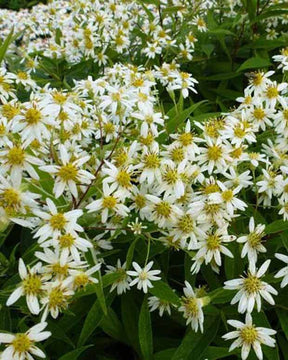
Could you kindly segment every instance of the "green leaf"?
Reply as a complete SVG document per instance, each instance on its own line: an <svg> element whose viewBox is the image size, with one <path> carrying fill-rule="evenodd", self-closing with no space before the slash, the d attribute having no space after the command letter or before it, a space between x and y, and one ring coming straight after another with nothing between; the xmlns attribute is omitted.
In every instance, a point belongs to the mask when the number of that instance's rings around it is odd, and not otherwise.
<svg viewBox="0 0 288 360"><path fill-rule="evenodd" d="M204 334L199 333L195 333L193 330L189 330L178 348L172 358L172 360L182 360L199 359L203 353L209 345L213 340L217 333L220 321L220 317L217 316L216 318L210 318L209 322L207 321L208 324L204 325Z"/></svg>
<svg viewBox="0 0 288 360"><path fill-rule="evenodd" d="M260 68L266 67L271 65L271 62L267 59L266 59L259 57L252 57L245 61L237 70L237 72L244 71L242 70Z"/></svg>
<svg viewBox="0 0 288 360"><path fill-rule="evenodd" d="M87 349L93 346L94 345L86 345L88 346L84 346L70 352L66 354L57 360L74 360L78 359L79 356Z"/></svg>
<svg viewBox="0 0 288 360"><path fill-rule="evenodd" d="M86 318L82 329L79 338L77 346L78 345L79 346L83 345L87 341L89 337L97 327L99 324L103 315L102 309L98 299L97 299L90 310L89 311Z"/></svg>
<svg viewBox="0 0 288 360"><path fill-rule="evenodd" d="M281 220L277 220L266 226L265 231L266 234L277 233L283 231L288 230L288 221Z"/></svg>
<svg viewBox="0 0 288 360"><path fill-rule="evenodd" d="M145 296L141 309L139 319L138 327L139 337L139 341L142 355L144 360L152 360L153 358L153 340L151 323L150 314L148 306L147 296Z"/></svg>
<svg viewBox="0 0 288 360"><path fill-rule="evenodd" d="M201 358L201 360L207 359L212 360L218 360L222 358L226 358L227 356L231 356L234 354L232 353L237 353L237 351L231 352L228 351L228 349L223 347L209 346L206 350Z"/></svg>
<svg viewBox="0 0 288 360"><path fill-rule="evenodd" d="M139 354L140 350L138 334L138 324L139 310L135 302L133 294L129 293L122 295L121 300L121 314L122 322L130 344Z"/></svg>
<svg viewBox="0 0 288 360"><path fill-rule="evenodd" d="M103 317L101 321L100 325L104 332L106 333L113 338L122 342L127 343L127 339L126 338L124 329L122 325L115 312L110 308L109 308L106 316Z"/></svg>
<svg viewBox="0 0 288 360"><path fill-rule="evenodd" d="M285 311L282 309L276 309L276 312L281 325L281 327L284 333L287 340L288 340L288 316L287 311Z"/></svg>
<svg viewBox="0 0 288 360"><path fill-rule="evenodd" d="M85 344L89 337L93 332L100 324L101 321L103 317L103 313L101 305L99 301L99 299L97 299L89 311L87 315L83 326L79 337L77 347L81 346ZM109 294L106 298L106 303L108 307L111 305L115 296L114 294Z"/></svg>
<svg viewBox="0 0 288 360"><path fill-rule="evenodd" d="M127 254L126 261L126 269L129 269L131 265L134 253L135 248L138 238L136 237L134 241L133 241L129 247Z"/></svg>
<svg viewBox="0 0 288 360"><path fill-rule="evenodd" d="M149 289L149 292L155 296L156 296L161 299L172 303L175 304L180 304L180 300L179 298L174 291L170 288L168 284L162 281L156 281L153 283L153 287Z"/></svg>
<svg viewBox="0 0 288 360"><path fill-rule="evenodd" d="M166 349L161 351L154 354L154 360L164 360L171 359L173 356L176 350L176 348L172 348L170 349Z"/></svg>
<svg viewBox="0 0 288 360"><path fill-rule="evenodd" d="M186 120L187 120L191 113L195 111L199 106L207 102L207 100L203 100L196 103L191 105L191 106L180 113L176 115L176 111L173 107L172 111L170 111L166 114L168 115L170 119L167 123L166 127L168 134L173 133L171 132L176 132L178 127Z"/></svg>
<svg viewBox="0 0 288 360"><path fill-rule="evenodd" d="M95 286L95 289L99 303L105 315L107 314L107 309L104 292L103 287L102 279L101 274L100 272L97 272L97 274L99 281Z"/></svg>
<svg viewBox="0 0 288 360"><path fill-rule="evenodd" d="M1 45L0 50L0 66L4 58L9 46L12 41L14 31L14 27L13 26L10 32L5 40Z"/></svg>

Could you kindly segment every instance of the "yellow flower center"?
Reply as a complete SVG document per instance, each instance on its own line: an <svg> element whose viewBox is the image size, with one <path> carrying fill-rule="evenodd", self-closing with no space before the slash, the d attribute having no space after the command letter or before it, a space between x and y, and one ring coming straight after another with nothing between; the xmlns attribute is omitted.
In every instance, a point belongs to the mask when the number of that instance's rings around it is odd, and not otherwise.
<svg viewBox="0 0 288 360"><path fill-rule="evenodd" d="M208 251L209 250L215 250L219 249L219 248L221 244L221 240L219 236L215 234L211 234L211 236L210 234L206 240L207 246Z"/></svg>
<svg viewBox="0 0 288 360"><path fill-rule="evenodd" d="M239 148L234 148L236 149L232 150L230 154L232 158L236 159L240 158L243 152L243 150L240 146Z"/></svg>
<svg viewBox="0 0 288 360"><path fill-rule="evenodd" d="M131 182L131 178L130 174L123 170L121 172L120 170L117 176L117 180L120 186L127 188L131 186L130 180Z"/></svg>
<svg viewBox="0 0 288 360"><path fill-rule="evenodd" d="M115 126L110 122L108 122L103 125L103 130L105 134L113 134L115 130Z"/></svg>
<svg viewBox="0 0 288 360"><path fill-rule="evenodd" d="M21 148L17 146L13 146L9 151L7 155L8 163L11 165L22 165L25 159L25 151Z"/></svg>
<svg viewBox="0 0 288 360"><path fill-rule="evenodd" d="M206 185L204 189L203 188L203 192L207 195L208 195L215 192L219 191L219 186L215 183L210 184Z"/></svg>
<svg viewBox="0 0 288 360"><path fill-rule="evenodd" d="M222 150L221 146L215 145L208 147L208 150L207 155L209 160L216 161L220 159L222 155Z"/></svg>
<svg viewBox="0 0 288 360"><path fill-rule="evenodd" d="M61 275L66 276L68 275L68 266L67 264L62 266L61 267L60 263L56 263L52 265L51 269L53 273L53 274L57 275Z"/></svg>
<svg viewBox="0 0 288 360"><path fill-rule="evenodd" d="M249 294L249 295L252 294L259 292L259 289L260 291L262 287L262 283L261 280L254 275L250 274L248 274L248 276L244 281L244 288L245 292Z"/></svg>
<svg viewBox="0 0 288 360"><path fill-rule="evenodd" d="M245 135L245 130L240 126L236 126L238 127L235 127L234 131L234 135L239 138L243 138Z"/></svg>
<svg viewBox="0 0 288 360"><path fill-rule="evenodd" d="M27 110L25 114L25 118L26 122L30 125L34 125L40 122L41 118L42 118L42 114L41 113L38 109L35 108L31 108Z"/></svg>
<svg viewBox="0 0 288 360"><path fill-rule="evenodd" d="M263 79L263 74L259 72L260 73L254 73L252 79L253 79L252 82L254 85L254 86L258 86L262 83Z"/></svg>
<svg viewBox="0 0 288 360"><path fill-rule="evenodd" d="M16 334L16 335L13 341L12 340L12 345L15 350L15 353L22 354L23 354L29 350L33 344L33 343L26 334Z"/></svg>
<svg viewBox="0 0 288 360"><path fill-rule="evenodd" d="M176 170L172 169L167 169L165 173L163 175L163 180L165 181L170 185L172 185L176 183L178 179L178 174Z"/></svg>
<svg viewBox="0 0 288 360"><path fill-rule="evenodd" d="M115 163L117 167L119 167L125 164L126 163L128 159L128 155L125 150L119 150L114 158L115 159Z"/></svg>
<svg viewBox="0 0 288 360"><path fill-rule="evenodd" d="M160 161L158 157L155 153L150 153L152 154L147 154L144 158L144 165L146 168L153 169L158 168L160 164Z"/></svg>
<svg viewBox="0 0 288 360"><path fill-rule="evenodd" d="M41 294L41 285L42 287L41 277L38 275L34 274L30 274L22 281L22 285L24 289L25 294L30 295L39 295L40 292Z"/></svg>
<svg viewBox="0 0 288 360"><path fill-rule="evenodd" d="M165 218L169 218L169 217L171 214L171 206L168 202L164 201L159 202L161 203L155 204L155 210L157 214L164 217Z"/></svg>
<svg viewBox="0 0 288 360"><path fill-rule="evenodd" d="M180 143L184 146L186 146L190 145L193 141L193 135L190 133L185 133L187 132L183 133L179 136L179 139L178 137Z"/></svg>
<svg viewBox="0 0 288 360"><path fill-rule="evenodd" d="M199 312L199 308L197 299L193 297L189 298L185 298L184 300L184 304L188 317L192 316L193 318L198 317Z"/></svg>
<svg viewBox="0 0 288 360"><path fill-rule="evenodd" d="M58 240L59 242L60 247L63 248L71 248L71 247L74 243L75 242L75 238L70 234L67 234L60 236Z"/></svg>
<svg viewBox="0 0 288 360"><path fill-rule="evenodd" d="M248 344L252 344L256 341L258 334L258 333L255 327L253 325L251 326L246 326L241 329L240 335L244 343Z"/></svg>
<svg viewBox="0 0 288 360"><path fill-rule="evenodd" d="M142 280L146 280L148 277L148 273L146 271L142 271L139 275L139 279Z"/></svg>
<svg viewBox="0 0 288 360"><path fill-rule="evenodd" d="M233 196L233 191L231 190L226 190L224 191L223 191L221 195L223 200L226 202L228 202L232 200L234 195Z"/></svg>
<svg viewBox="0 0 288 360"><path fill-rule="evenodd" d="M52 215L50 219L50 226L51 226L53 230L63 230L65 226L67 221L65 217L62 213L57 213L59 214Z"/></svg>
<svg viewBox="0 0 288 360"><path fill-rule="evenodd" d="M185 215L181 217L178 221L177 226L177 228L183 232L183 233L188 234L192 232L194 228L194 222L192 218L189 214L185 214Z"/></svg>
<svg viewBox="0 0 288 360"><path fill-rule="evenodd" d="M15 116L19 114L20 111L18 107L12 105L12 104L6 103L8 104L3 104L2 107L1 112L2 110L2 115L8 119L9 120L10 120L15 117Z"/></svg>
<svg viewBox="0 0 288 360"><path fill-rule="evenodd" d="M24 72L21 71L17 73L18 78L21 80L27 80L28 78L28 74Z"/></svg>
<svg viewBox="0 0 288 360"><path fill-rule="evenodd" d="M248 235L248 241L249 245L253 248L257 248L257 246L261 244L261 242L262 236L265 234L259 234L255 232L253 232Z"/></svg>
<svg viewBox="0 0 288 360"><path fill-rule="evenodd" d="M113 209L117 204L117 199L112 196L106 196L108 197L104 197L102 202L102 206L105 208L109 209Z"/></svg>
<svg viewBox="0 0 288 360"><path fill-rule="evenodd" d="M58 308L62 309L66 308L67 302L67 298L64 294L62 289L59 287L54 287L56 288L52 289L49 295L49 308L52 309Z"/></svg>
<svg viewBox="0 0 288 360"><path fill-rule="evenodd" d="M111 97L113 101L118 102L121 100L121 93L119 92L114 92L116 93L112 93Z"/></svg>
<svg viewBox="0 0 288 360"><path fill-rule="evenodd" d="M77 288L81 288L86 286L89 282L89 278L87 274L83 273L84 274L80 274L75 277L74 282L74 286Z"/></svg>
<svg viewBox="0 0 288 360"><path fill-rule="evenodd" d="M62 105L66 102L67 98L67 95L64 94L59 92L54 92L53 95L52 94L54 100L56 104Z"/></svg>
<svg viewBox="0 0 288 360"><path fill-rule="evenodd" d="M268 88L266 92L266 96L270 99L276 98L278 95L279 94L278 91L277 87L273 86L272 86L268 87Z"/></svg>
<svg viewBox="0 0 288 360"><path fill-rule="evenodd" d="M77 181L78 170L77 169L72 163L68 163L68 164L62 166L59 170L57 174L61 179L67 182L67 181L71 180L75 182L76 181Z"/></svg>
<svg viewBox="0 0 288 360"><path fill-rule="evenodd" d="M137 207L138 208L140 209L144 207L146 203L146 200L144 196L140 194L138 194L136 195L134 200Z"/></svg>
<svg viewBox="0 0 288 360"><path fill-rule="evenodd" d="M173 148L170 152L170 155L172 160L177 163L181 162L184 158L184 152L183 148L179 147L177 147Z"/></svg>
<svg viewBox="0 0 288 360"><path fill-rule="evenodd" d="M259 120L263 120L263 119L265 116L265 111L261 108L255 108L253 112L253 114L255 118L255 119Z"/></svg>
<svg viewBox="0 0 288 360"><path fill-rule="evenodd" d="M12 188L7 188L9 189L5 189L1 195L0 193L0 205L5 208L7 208L6 207L15 209L16 207L20 205L21 202L19 192L16 190Z"/></svg>

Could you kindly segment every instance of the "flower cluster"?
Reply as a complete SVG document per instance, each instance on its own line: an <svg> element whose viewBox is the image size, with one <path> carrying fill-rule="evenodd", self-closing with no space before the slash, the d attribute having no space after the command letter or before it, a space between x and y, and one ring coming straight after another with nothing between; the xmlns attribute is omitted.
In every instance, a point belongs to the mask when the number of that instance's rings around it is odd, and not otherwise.
<svg viewBox="0 0 288 360"><path fill-rule="evenodd" d="M176 313L196 332L205 330L204 314L219 294L206 287L205 271L215 278L239 256L244 270L243 276L235 279L227 275L223 290L240 315L245 314L245 323L230 319L227 323L237 329L223 336L225 340L235 339L229 350L242 347L242 360L247 359L252 346L259 360L263 358L261 344L275 347L274 330L254 325L253 318L266 306L273 306L278 292L269 282L281 282L281 289L288 284L288 256L282 253L267 251L271 232L267 223L271 218L282 225L288 220L288 85L284 79L288 65L287 48L274 57L284 75L283 80L273 71L258 71L248 74L249 82L242 97L237 98L238 106L217 116L193 119L185 108L192 94L197 94L198 81L178 63L192 60L196 38L190 31L181 38L175 35L187 20L199 36L208 30L203 16L214 9L215 1L194 1L195 10L192 19L186 5L176 0L171 2L176 9L177 25L172 29L175 13L164 18L156 5L141 6L135 1L83 2L56 1L17 13L15 20L16 32L27 26L19 52L27 58L16 72L3 62L0 69L0 230L4 233L15 225L26 229L30 237L30 250L18 262L18 283L13 278L5 289L6 305L28 310L33 316L40 316L41 322L26 332L13 335L0 333L0 342L8 345L0 356L2 360L32 359L32 355L46 356L34 343L49 338L51 332L43 331L49 321L60 317L81 294L103 291L104 285L119 296L131 291L149 293L147 305L150 311L158 310L160 316ZM65 58L71 64L90 59L103 67L103 74L73 80L75 84L56 87L48 83L42 86L34 71L39 65L37 57L40 53L49 59ZM176 256L182 254L185 258L185 276L182 297L178 296L179 288L172 289L167 278L170 259L165 267L158 257L165 252ZM113 57L111 49L132 63L139 54L145 58L146 64L139 66L121 63L107 64ZM9 11L2 10L1 28L4 35L9 32ZM279 260L287 265L268 278L264 278L272 261L275 269ZM265 219L258 210L270 211L274 215ZM231 1L231 13L241 4ZM162 59L159 63L152 63L156 56ZM191 103L189 108L196 109L197 104ZM169 5L161 1L159 7Z"/></svg>

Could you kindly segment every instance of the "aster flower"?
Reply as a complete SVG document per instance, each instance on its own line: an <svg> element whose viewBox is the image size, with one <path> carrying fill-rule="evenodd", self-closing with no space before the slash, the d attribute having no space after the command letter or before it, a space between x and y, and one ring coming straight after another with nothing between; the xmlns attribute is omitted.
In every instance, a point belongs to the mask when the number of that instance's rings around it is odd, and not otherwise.
<svg viewBox="0 0 288 360"><path fill-rule="evenodd" d="M268 250L263 246L261 241L264 235L265 225L259 224L255 227L255 222L253 217L251 217L249 223L249 231L250 233L248 235L242 236L237 239L237 242L242 243L244 243L244 245L241 252L241 257L244 258L247 254L249 262L253 262L256 263L257 261L258 253L264 253Z"/></svg>
<svg viewBox="0 0 288 360"><path fill-rule="evenodd" d="M142 288L144 293L147 293L148 289L149 288L153 287L153 285L151 281L156 281L161 279L161 277L155 276L161 273L161 271L159 270L150 270L152 267L154 262L152 261L145 265L142 269L136 262L132 262L133 268L134 266L135 271L129 270L131 271L127 271L127 275L134 277L134 279L129 283L129 287L137 284L137 289L141 290Z"/></svg>
<svg viewBox="0 0 288 360"><path fill-rule="evenodd" d="M246 315L245 323L235 320L227 320L228 324L237 329L222 336L226 340L235 339L229 349L230 352L236 348L241 347L241 356L242 360L246 360L248 357L252 346L258 359L261 360L263 359L263 355L261 347L261 343L270 347L275 347L276 341L270 336L276 334L276 331L268 328L260 327L254 327L251 315L248 312Z"/></svg>
<svg viewBox="0 0 288 360"><path fill-rule="evenodd" d="M46 328L47 324L46 322L42 322L34 326L24 333L12 334L4 333L0 333L0 343L4 343L6 347L4 351L1 354L1 360L19 360L26 359L33 360L35 356L42 358L46 358L45 353L34 344L45 340L51 336L51 332L47 331L42 331Z"/></svg>
<svg viewBox="0 0 288 360"><path fill-rule="evenodd" d="M247 312L251 313L253 310L256 302L258 313L261 309L261 298L265 299L269 304L274 305L275 303L272 295L277 295L278 293L272 286L265 282L261 280L268 268L270 264L271 260L266 260L257 271L256 267L254 262L250 263L249 270L247 276L242 278L226 281L224 288L230 290L239 290L234 297L231 302L232 305L239 302L238 307L238 311L241 313Z"/></svg>

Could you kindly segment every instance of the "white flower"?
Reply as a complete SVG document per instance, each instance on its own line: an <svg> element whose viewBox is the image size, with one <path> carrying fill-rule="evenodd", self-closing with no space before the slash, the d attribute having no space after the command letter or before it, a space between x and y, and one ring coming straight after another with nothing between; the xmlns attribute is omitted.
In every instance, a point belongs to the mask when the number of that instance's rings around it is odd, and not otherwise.
<svg viewBox="0 0 288 360"><path fill-rule="evenodd" d="M153 296L148 298L148 305L150 309L150 312L152 312L158 309L160 317L162 317L165 311L170 315L171 315L171 309L170 305L171 305L168 301L157 298L159 297Z"/></svg>
<svg viewBox="0 0 288 360"><path fill-rule="evenodd" d="M196 332L198 331L198 327L202 333L203 331L204 316L202 308L204 304L203 299L204 298L198 298L195 293L191 285L186 281L185 282L185 286L183 290L185 296L182 299L182 304L179 308L179 311L183 312L183 316L187 319L186 324L187 326L190 322L193 330Z"/></svg>
<svg viewBox="0 0 288 360"><path fill-rule="evenodd" d="M136 278L130 282L129 285L132 286L137 284L137 289L141 290L142 288L144 293L147 293L148 289L149 288L153 287L151 281L156 281L161 279L162 278L154 275L158 275L162 272L159 270L150 270L152 267L154 262L152 261L142 268L135 262L132 263L133 267L134 267L135 271L127 271L127 274Z"/></svg>
<svg viewBox="0 0 288 360"><path fill-rule="evenodd" d="M232 216L233 215L235 210L238 209L242 211L247 207L246 203L235 196L240 190L241 188L239 187L232 189L226 187L222 182L218 181L217 182L218 185L221 190L221 192L216 192L212 193L209 197L209 201L212 203L219 204L223 204L223 205L230 216Z"/></svg>
<svg viewBox="0 0 288 360"><path fill-rule="evenodd" d="M126 262L124 262L121 266L121 262L119 258L115 267L107 264L107 268L106 273L109 274L113 273L117 274L118 278L117 279L112 285L110 291L111 292L116 288L118 296L119 295L123 294L121 293L126 293L126 290L130 290L130 288L129 284L131 280L130 276L127 275L126 268Z"/></svg>
<svg viewBox="0 0 288 360"><path fill-rule="evenodd" d="M192 265L191 269L192 273L197 267L197 263L200 259L204 259L206 264L212 262L213 268L219 272L218 266L221 266L222 263L221 258L221 253L233 259L233 255L230 250L225 247L223 243L235 241L236 237L232 235L228 235L227 231L227 227L217 228L214 232L212 231L207 234L205 234L205 238L200 240L195 246L191 247L192 250L198 250L196 254L192 260L197 262Z"/></svg>
<svg viewBox="0 0 288 360"><path fill-rule="evenodd" d="M255 227L255 222L253 217L251 217L249 223L249 234L245 236L242 236L237 239L237 242L242 243L244 243L244 245L241 252L241 257L244 258L247 254L249 262L253 262L256 263L257 261L258 253L264 253L266 252L266 248L262 245L261 241L264 235L265 225L259 224Z"/></svg>
<svg viewBox="0 0 288 360"><path fill-rule="evenodd" d="M81 166L89 160L90 156L81 157L75 160L72 160L72 154L68 154L67 150L64 144L59 146L60 152L61 165L51 165L41 166L40 170L44 171L56 176L53 191L56 198L60 197L63 193L66 187L68 187L74 197L77 198L78 196L77 184L88 184L95 178L92 174L85 170L81 169Z"/></svg>
<svg viewBox="0 0 288 360"><path fill-rule="evenodd" d="M47 324L46 322L42 322L34 326L24 333L19 333L14 335L6 333L0 333L0 343L7 344L5 350L1 354L1 360L23 360L27 359L32 360L35 358L32 355L42 358L46 358L45 353L36 346L35 347L35 343L45 340L51 336L51 332L47 331L42 331L46 328Z"/></svg>
<svg viewBox="0 0 288 360"><path fill-rule="evenodd" d="M84 213L81 209L72 210L67 212L58 212L57 208L51 199L47 198L45 203L47 203L49 212L46 212L38 210L34 210L35 215L44 220L45 224L38 229L33 238L39 238L39 243L44 242L47 238L51 237L55 240L62 233L76 231L80 232L84 229L79 225L77 223L78 218Z"/></svg>
<svg viewBox="0 0 288 360"><path fill-rule="evenodd" d="M288 283L288 256L278 253L276 253L275 256L278 259L286 263L286 266L280 270L276 273L275 278L278 278L283 277L282 281L281 282L281 288L285 287Z"/></svg>
<svg viewBox="0 0 288 360"><path fill-rule="evenodd" d="M276 334L276 331L268 328L260 327L255 327L253 324L251 315L248 312L246 315L245 323L235 320L227 320L228 324L236 328L237 330L228 333L223 336L224 340L236 339L232 344L229 349L230 352L236 348L241 347L241 356L242 360L246 360L248 357L252 346L255 352L258 359L261 360L263 359L261 344L268 345L266 346L274 347L276 342L271 336Z"/></svg>
<svg viewBox="0 0 288 360"><path fill-rule="evenodd" d="M126 199L123 199L121 191L112 192L115 190L105 182L103 182L103 197L92 202L87 205L88 212L96 212L101 210L101 219L102 223L107 222L108 216L114 212L122 217L126 217L129 212L129 208L120 202Z"/></svg>
<svg viewBox="0 0 288 360"><path fill-rule="evenodd" d="M84 288L87 284L92 283L97 284L99 280L92 276L90 276L99 270L101 266L100 262L89 269L85 271L83 270L70 269L69 271L69 275L71 275L67 278L67 282L69 285L69 279L74 289Z"/></svg>
<svg viewBox="0 0 288 360"><path fill-rule="evenodd" d="M224 289L233 290L239 290L233 298L231 304L239 302L238 307L238 312L243 313L246 311L250 313L252 312L256 303L258 313L261 309L261 297L265 299L269 303L274 306L275 302L270 294L277 295L278 293L272 286L267 283L262 281L261 278L267 270L270 264L271 260L266 260L258 270L256 268L254 262L250 263L249 269L247 277L226 281L225 284Z"/></svg>
<svg viewBox="0 0 288 360"><path fill-rule="evenodd" d="M9 306L15 303L21 296L26 295L26 302L30 312L33 314L38 315L40 311L40 308L38 299L43 291L43 278L40 274L41 264L40 262L31 268L27 269L21 257L19 260L19 264L18 268L20 277L22 281L20 286L15 289L9 297L7 301L6 305Z"/></svg>
<svg viewBox="0 0 288 360"><path fill-rule="evenodd" d="M70 279L66 278L63 282L56 280L53 282L47 282L45 285L45 295L41 298L41 302L43 305L44 311L40 320L45 321L49 313L50 313L53 318L56 319L61 311L65 310L68 306L69 300L74 293L74 291L70 288Z"/></svg>

